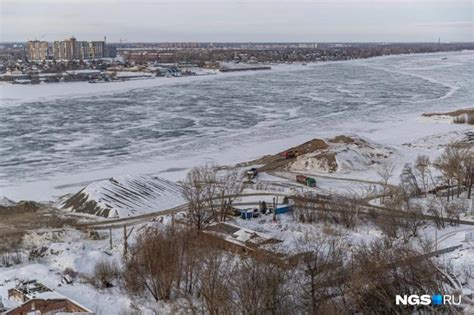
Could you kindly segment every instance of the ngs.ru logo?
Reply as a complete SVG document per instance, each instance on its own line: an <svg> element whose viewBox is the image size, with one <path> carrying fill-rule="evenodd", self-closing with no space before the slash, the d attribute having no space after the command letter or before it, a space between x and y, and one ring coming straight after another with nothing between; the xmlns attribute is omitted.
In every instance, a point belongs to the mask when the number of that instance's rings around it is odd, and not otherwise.
<svg viewBox="0 0 474 315"><path fill-rule="evenodd" d="M457 296L451 295L443 295L437 294L432 296L428 295L406 295L400 296L402 295L396 295L396 305L442 305L446 304L455 305L461 305L461 295Z"/></svg>

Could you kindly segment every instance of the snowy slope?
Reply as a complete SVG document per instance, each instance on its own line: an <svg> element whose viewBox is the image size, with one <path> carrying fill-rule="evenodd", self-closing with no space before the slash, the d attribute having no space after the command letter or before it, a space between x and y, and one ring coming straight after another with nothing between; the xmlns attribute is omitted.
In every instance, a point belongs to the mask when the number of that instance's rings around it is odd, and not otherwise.
<svg viewBox="0 0 474 315"><path fill-rule="evenodd" d="M11 206L15 204L15 202L5 197L1 197L0 200L0 206L2 206L6 207Z"/></svg>
<svg viewBox="0 0 474 315"><path fill-rule="evenodd" d="M388 158L393 154L393 149L374 143L356 136L337 136L327 141L329 147L324 150L320 150L299 156L290 166L290 170L297 171L312 171L320 173L347 173L355 171L363 171L368 169L374 165L378 165Z"/></svg>
<svg viewBox="0 0 474 315"><path fill-rule="evenodd" d="M153 176L124 176L122 177L116 177L91 183L74 195L66 200L61 205L63 209L67 209L75 212L91 214L108 218L125 217L137 215L162 210L176 206L184 202L181 196L181 191L178 185L170 181Z"/></svg>

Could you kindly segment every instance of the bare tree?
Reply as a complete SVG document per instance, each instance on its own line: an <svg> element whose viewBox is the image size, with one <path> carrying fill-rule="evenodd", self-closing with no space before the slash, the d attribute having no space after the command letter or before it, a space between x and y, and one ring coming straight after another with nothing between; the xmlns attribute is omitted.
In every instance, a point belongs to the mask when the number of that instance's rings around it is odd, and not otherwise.
<svg viewBox="0 0 474 315"><path fill-rule="evenodd" d="M309 195L302 194L293 198L294 202L293 210L292 214L295 219L302 223L311 223L315 222L318 218L317 211L314 209L317 207L323 208L320 204L319 206L315 198ZM318 216L322 219L323 214Z"/></svg>
<svg viewBox="0 0 474 315"><path fill-rule="evenodd" d="M446 148L441 156L437 160L436 158L435 166L443 175L448 187L447 194L447 200L454 199L454 184L457 183L457 197L459 197L461 190L465 184L471 186L470 180L473 175L468 173L472 172L472 147L457 143L451 143Z"/></svg>
<svg viewBox="0 0 474 315"><path fill-rule="evenodd" d="M323 236L318 238L314 235L306 234L297 240L296 246L299 253L295 258L297 262L298 268L300 270L297 284L300 291L300 297L303 307L311 314L318 314L320 306L328 299L332 296L331 289L335 284L330 282L338 277L343 267L344 249L343 243L340 238Z"/></svg>
<svg viewBox="0 0 474 315"><path fill-rule="evenodd" d="M232 269L231 285L234 292L234 302L240 314L258 315L261 314L286 314L290 313L290 305L289 301L290 293L286 285L289 279L288 272L270 263L261 262L249 257L242 260Z"/></svg>
<svg viewBox="0 0 474 315"><path fill-rule="evenodd" d="M419 294L419 292L442 292L443 284L442 277L438 272L434 263L428 257L423 257L421 252L415 250L406 244L398 245L384 239L372 243L359 246L354 253L353 258L354 266L351 270L351 274L345 283L344 298L347 307L352 313L375 314L405 314L415 311L415 306L411 311L407 305L396 305L393 298L397 295L404 295ZM438 311L448 311L444 308L439 308Z"/></svg>
<svg viewBox="0 0 474 315"><path fill-rule="evenodd" d="M467 198L470 199L471 197L472 189L474 178L474 150L472 147L468 147L467 149L466 147L466 153L462 161L461 167L462 169L460 176L461 176L465 177L460 179L463 181L463 186L467 188Z"/></svg>
<svg viewBox="0 0 474 315"><path fill-rule="evenodd" d="M231 304L232 298L231 293L231 289L228 285L230 265L226 256L217 250L209 249L208 250L201 259L197 273L200 288L198 293L203 297L206 311L206 313L213 315L227 313L231 313Z"/></svg>
<svg viewBox="0 0 474 315"><path fill-rule="evenodd" d="M423 223L422 218L422 209L419 205L414 205L409 208L405 209L406 217L401 226L402 234L402 240L407 244L411 237L415 237L418 236L418 232Z"/></svg>
<svg viewBox="0 0 474 315"><path fill-rule="evenodd" d="M339 219L340 223L344 225L345 228L350 229L356 229L360 223L360 219L361 205L361 200L362 198L358 196L354 192L354 194L346 196L348 197L336 198L333 202L333 209L338 210L339 214Z"/></svg>
<svg viewBox="0 0 474 315"><path fill-rule="evenodd" d="M423 212L421 207L416 204L412 205L411 198L411 189L409 185L406 185L392 188L392 198L385 203L389 208L394 209L396 212L389 216L381 220L380 226L387 236L391 238L396 238L400 235L405 243L409 241L411 237L416 237L419 229L422 225L423 221L422 218ZM410 188L410 192L406 190Z"/></svg>
<svg viewBox="0 0 474 315"><path fill-rule="evenodd" d="M171 299L173 290L179 287L182 273L182 259L183 247L187 245L186 239L190 238L189 232L184 230L178 230L166 229L165 231L155 230L151 230L139 236L135 246L131 248L131 253L130 258L126 261L124 277L125 285L129 292L136 294L144 291L149 293L153 297L155 301L164 300L166 301Z"/></svg>
<svg viewBox="0 0 474 315"><path fill-rule="evenodd" d="M430 168L431 162L428 156L426 155L418 155L415 162L415 168L417 171L420 177L423 187L423 191L426 199L429 188L428 187L428 177L430 173Z"/></svg>
<svg viewBox="0 0 474 315"><path fill-rule="evenodd" d="M188 204L188 212L190 220L195 227L199 230L204 229L210 224L215 221L225 221L232 208L232 204L240 195L243 189L242 179L237 169L233 168L218 171L216 167L207 165L193 168L188 174L186 179L183 183L183 195Z"/></svg>
<svg viewBox="0 0 474 315"><path fill-rule="evenodd" d="M457 225L460 218L461 213L465 210L465 208L463 204L459 202L453 202L455 201L448 203L444 204L444 210L445 216L448 221L452 225Z"/></svg>
<svg viewBox="0 0 474 315"><path fill-rule="evenodd" d="M381 182L383 189L382 203L384 203L386 195L387 192L389 187L388 183L390 179L393 175L395 169L394 165L390 163L385 163L387 164L382 164L380 168L377 171L377 173L381 179Z"/></svg>
<svg viewBox="0 0 474 315"><path fill-rule="evenodd" d="M434 216L435 218L434 223L435 221L436 226L438 229L446 227L445 226L445 221L444 214L443 214L445 206L442 200L440 199L429 199L427 205L427 212Z"/></svg>
<svg viewBox="0 0 474 315"><path fill-rule="evenodd" d="M393 241L398 238L399 232L400 221L400 217L394 216L377 216L374 221L374 222L381 230L384 235L391 241Z"/></svg>
<svg viewBox="0 0 474 315"><path fill-rule="evenodd" d="M183 187L182 192L183 196L188 203L188 215L191 222L198 230L204 229L216 219L215 198L217 189L215 173L209 165L192 168L187 175L186 179L183 183Z"/></svg>
<svg viewBox="0 0 474 315"><path fill-rule="evenodd" d="M408 164L405 164L400 175L400 185L405 195L409 196L408 197L420 195L421 191L418 184L416 177L413 172L411 165L407 163Z"/></svg>
<svg viewBox="0 0 474 315"><path fill-rule="evenodd" d="M222 171L216 175L217 184L216 193L217 201L219 206L218 217L218 221L226 221L227 216L231 212L232 204L241 194L244 187L241 175L236 168L230 168Z"/></svg>

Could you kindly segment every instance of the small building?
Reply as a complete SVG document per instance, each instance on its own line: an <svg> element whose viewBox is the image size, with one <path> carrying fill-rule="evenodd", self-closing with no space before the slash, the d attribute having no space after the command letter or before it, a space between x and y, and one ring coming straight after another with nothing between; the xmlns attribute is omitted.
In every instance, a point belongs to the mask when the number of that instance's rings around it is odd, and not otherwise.
<svg viewBox="0 0 474 315"><path fill-rule="evenodd" d="M65 298L41 299L35 298L25 302L21 305L4 313L6 315L28 315L32 314L37 315L46 314L44 315L55 314L93 314L92 311L74 302L69 299Z"/></svg>
<svg viewBox="0 0 474 315"><path fill-rule="evenodd" d="M21 303L29 300L35 297L40 294L47 292L52 292L52 290L40 283L35 280L28 281L22 281L17 284L16 287L8 290L8 298L10 299L12 298L16 300Z"/></svg>
<svg viewBox="0 0 474 315"><path fill-rule="evenodd" d="M14 299L22 304L15 308L9 310L1 314L10 315L28 315L32 314L37 315L46 314L44 315L55 314L93 314L93 312L85 307L53 290L35 280L29 281L22 281L18 283L16 287L8 290L8 295L9 299Z"/></svg>

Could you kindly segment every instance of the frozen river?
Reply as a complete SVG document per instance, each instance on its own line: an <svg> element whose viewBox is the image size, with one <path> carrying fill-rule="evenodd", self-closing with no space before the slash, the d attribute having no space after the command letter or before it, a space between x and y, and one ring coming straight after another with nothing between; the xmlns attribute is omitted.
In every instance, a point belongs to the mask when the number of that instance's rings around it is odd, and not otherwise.
<svg viewBox="0 0 474 315"><path fill-rule="evenodd" d="M77 190L83 182L116 175L135 173L159 173L170 178L182 176L184 169L207 162L230 163L269 153L317 136L347 132L371 133L375 126L404 119L404 115L455 108L472 107L473 97L474 58L471 52L382 57L373 59L290 67L280 67L276 70L240 75L219 75L193 79L174 79L163 84L164 79L94 85L86 83L54 84L35 86L0 85L0 195L15 199L34 199L45 200L62 193Z"/></svg>

